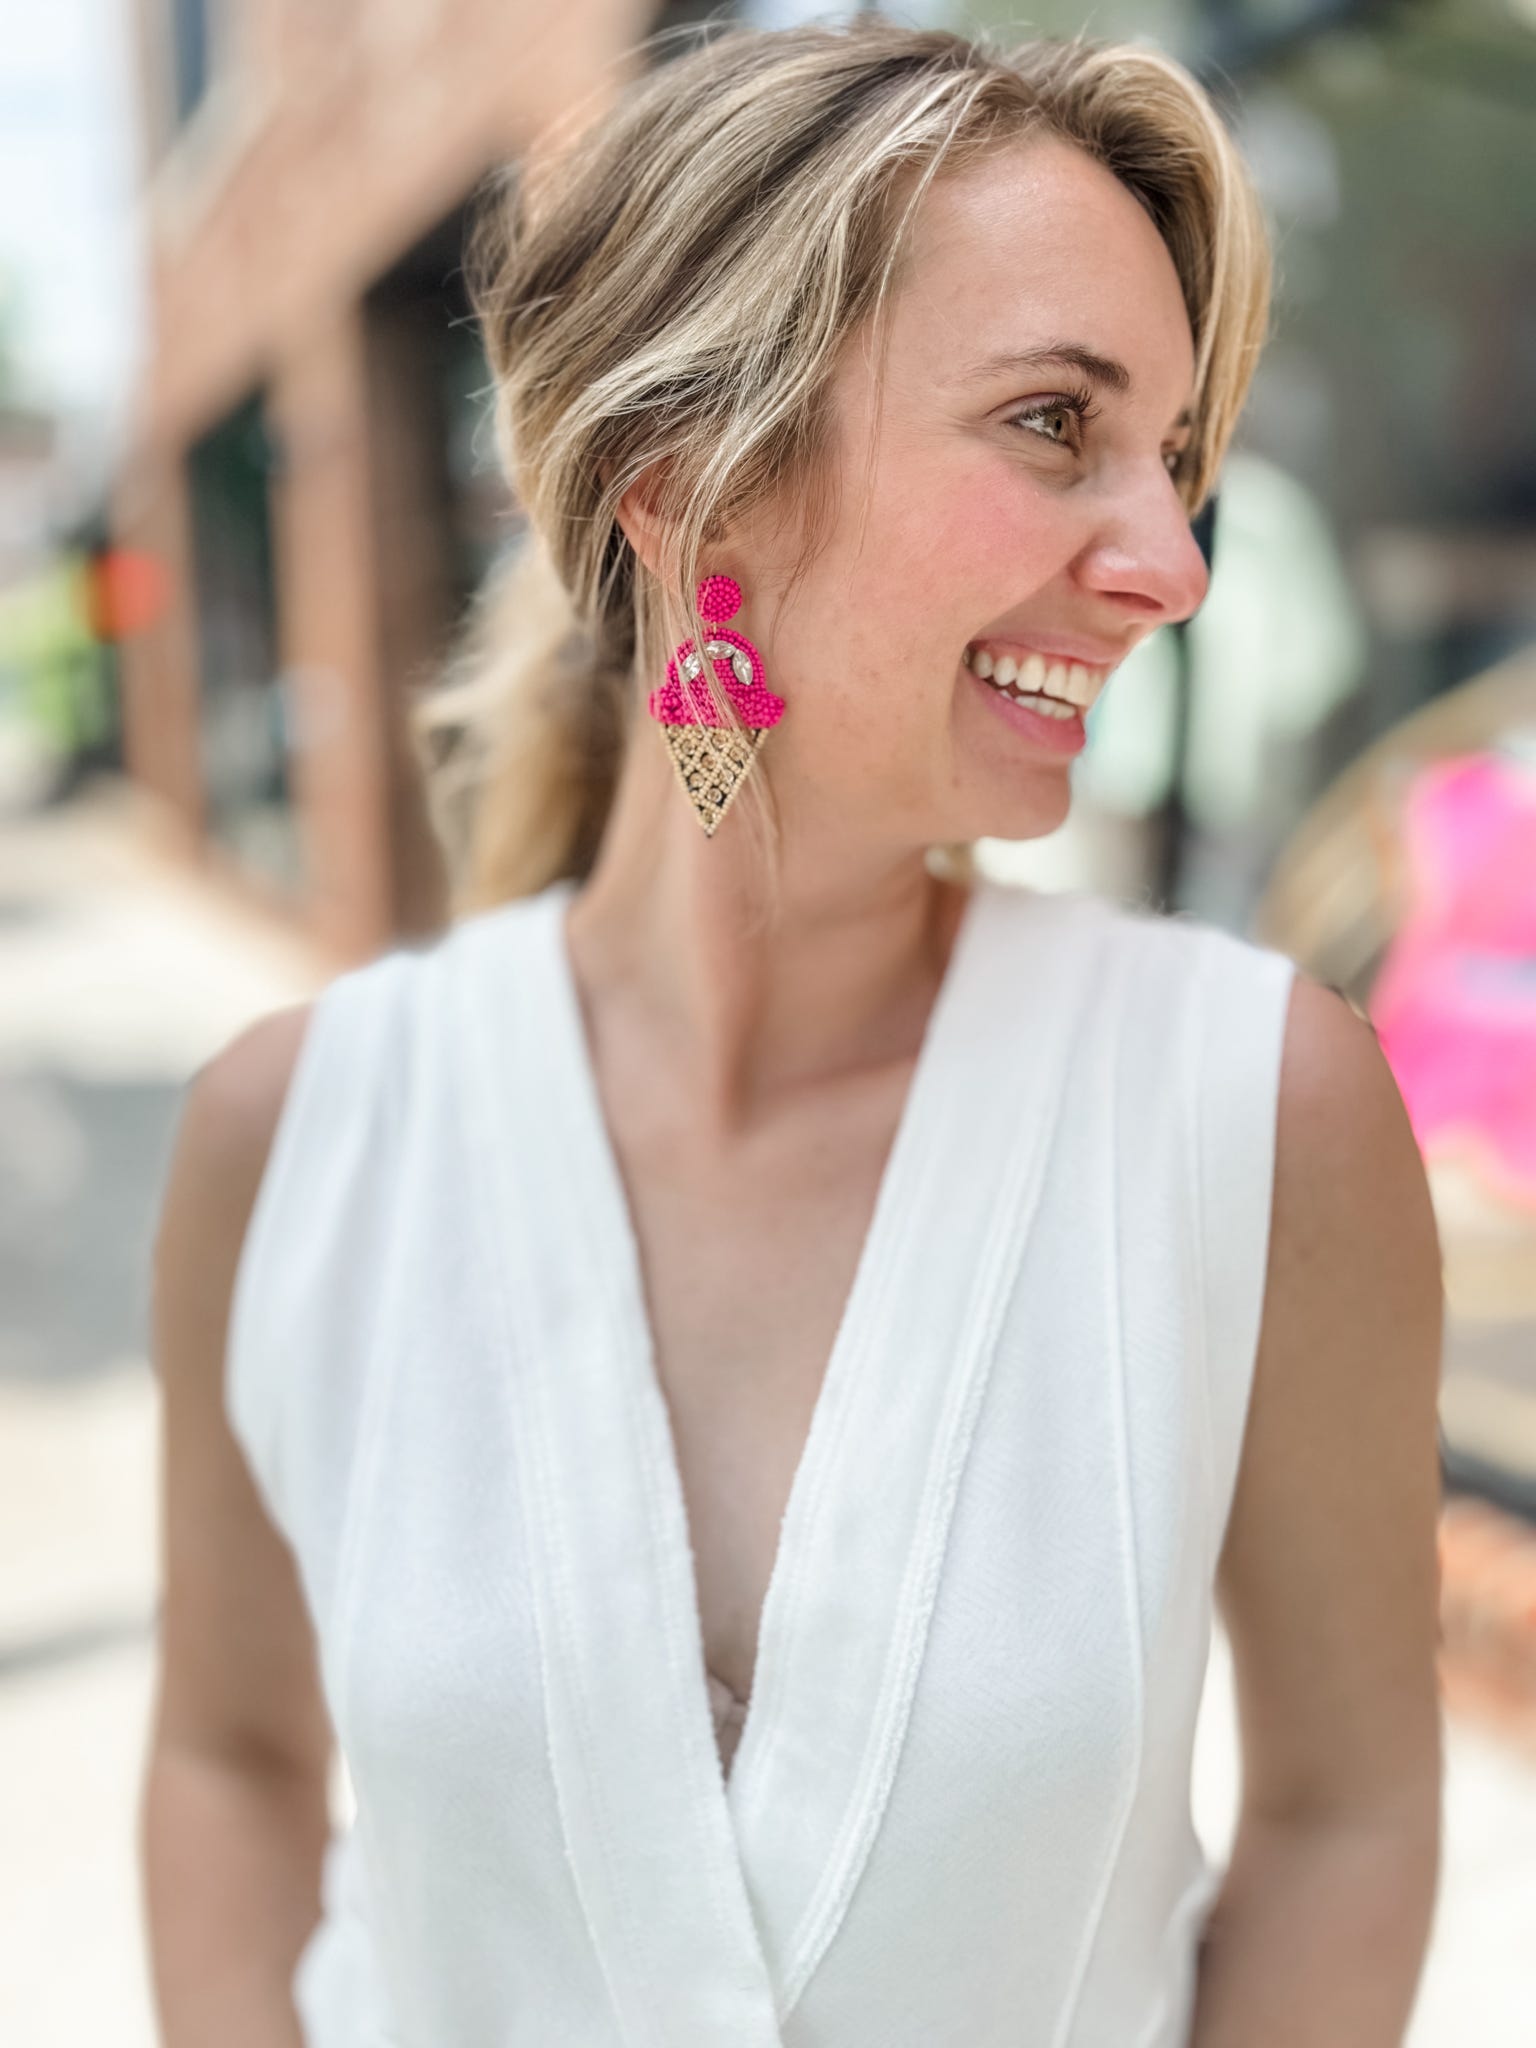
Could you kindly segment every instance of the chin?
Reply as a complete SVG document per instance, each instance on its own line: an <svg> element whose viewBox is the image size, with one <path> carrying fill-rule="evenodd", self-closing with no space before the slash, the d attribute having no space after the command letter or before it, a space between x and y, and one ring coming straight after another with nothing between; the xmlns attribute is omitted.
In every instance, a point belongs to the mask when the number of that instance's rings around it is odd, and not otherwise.
<svg viewBox="0 0 1536 2048"><path fill-rule="evenodd" d="M1042 786L1033 790L1016 792L1011 801L986 805L986 821L968 829L967 837L1020 841L1047 836L1061 827L1071 811L1071 788L1066 774L1058 769L1052 778L1060 789L1045 788L1046 777L1036 778Z"/></svg>

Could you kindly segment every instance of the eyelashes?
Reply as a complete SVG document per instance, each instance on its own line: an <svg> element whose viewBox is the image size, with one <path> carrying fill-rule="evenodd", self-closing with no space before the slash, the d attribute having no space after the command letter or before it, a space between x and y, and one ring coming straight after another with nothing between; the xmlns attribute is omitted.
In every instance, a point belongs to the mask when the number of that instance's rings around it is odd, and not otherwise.
<svg viewBox="0 0 1536 2048"><path fill-rule="evenodd" d="M1080 444L1085 425L1100 414L1101 408L1094 403L1092 393L1085 387L1077 387L1038 401L1008 418L1005 424L1023 428L1058 446L1075 447ZM1061 440L1034 427L1025 427L1024 423L1052 416L1061 414L1076 420L1075 439Z"/></svg>
<svg viewBox="0 0 1536 2048"><path fill-rule="evenodd" d="M1095 403L1092 392L1087 387L1079 386L1035 402L1007 418L1004 423L1036 436L1051 445L1081 452L1086 425L1100 416L1102 408ZM1177 481L1184 476L1191 462L1193 450L1192 444L1184 449L1170 452L1165 463L1171 476ZM1055 415L1070 419L1075 423L1069 437L1063 438L1043 432L1033 423Z"/></svg>

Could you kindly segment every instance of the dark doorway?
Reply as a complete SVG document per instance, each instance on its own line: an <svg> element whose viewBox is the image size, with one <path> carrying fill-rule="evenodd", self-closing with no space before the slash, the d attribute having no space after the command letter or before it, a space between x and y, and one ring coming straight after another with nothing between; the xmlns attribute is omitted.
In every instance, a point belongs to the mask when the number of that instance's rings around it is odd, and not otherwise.
<svg viewBox="0 0 1536 2048"><path fill-rule="evenodd" d="M277 629L270 500L273 453L263 399L257 393L227 415L189 449L187 467L199 659L200 743L204 794L210 831L246 866L287 894L297 896L302 878L301 850L289 780L287 700L277 662Z"/></svg>
<svg viewBox="0 0 1536 2048"><path fill-rule="evenodd" d="M390 859L395 924L403 935L438 929L445 914L446 883L407 732L410 701L436 680L457 627L478 585L519 524L497 462L492 431L490 374L461 273L468 210L462 206L418 242L377 282L365 300L374 534L379 573L379 648L384 717L390 740Z"/></svg>

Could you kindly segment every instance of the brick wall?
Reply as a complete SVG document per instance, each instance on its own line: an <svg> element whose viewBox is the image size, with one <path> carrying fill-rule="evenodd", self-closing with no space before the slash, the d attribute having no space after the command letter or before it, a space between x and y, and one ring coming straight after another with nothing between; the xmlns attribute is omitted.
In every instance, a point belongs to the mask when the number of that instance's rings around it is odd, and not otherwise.
<svg viewBox="0 0 1536 2048"><path fill-rule="evenodd" d="M263 392L277 456L271 487L280 664L289 679L296 745L290 767L305 859L302 895L280 909L342 955L360 957L441 913L441 881L399 729L400 679L431 652L432 624L409 607L433 603L429 576L401 577L401 547L414 511L401 497L421 471L408 426L380 429L378 395L388 365L362 316L365 293L416 243L464 203L491 165L528 154L549 122L587 102L595 114L622 75L622 54L651 28L653 10L629 0L569 0L559 8L513 0L366 0L348 12L330 0L251 0L235 9L203 103L173 136L165 0L139 0L152 341L114 511L120 538L157 551L172 565L178 596L169 617L124 652L125 736L130 772L152 793L193 857L222 858L209 843L200 797L197 738L199 657L183 463L188 446L255 389Z"/></svg>

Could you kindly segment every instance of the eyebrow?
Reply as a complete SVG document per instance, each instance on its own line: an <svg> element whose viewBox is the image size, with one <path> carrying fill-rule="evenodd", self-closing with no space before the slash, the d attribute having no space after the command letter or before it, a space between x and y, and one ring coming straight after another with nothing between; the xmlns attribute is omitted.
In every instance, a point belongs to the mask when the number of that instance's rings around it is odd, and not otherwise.
<svg viewBox="0 0 1536 2048"><path fill-rule="evenodd" d="M1116 359L1104 356L1081 343L1062 341L1027 350L1010 349L997 352L972 365L966 375L966 382L989 381L1007 372L1029 371L1064 366L1075 369L1086 378L1121 396L1128 395L1132 388L1132 378L1126 366ZM1192 411L1186 406L1172 423L1176 428L1192 425Z"/></svg>

